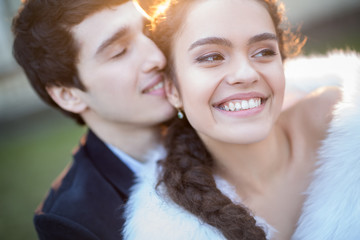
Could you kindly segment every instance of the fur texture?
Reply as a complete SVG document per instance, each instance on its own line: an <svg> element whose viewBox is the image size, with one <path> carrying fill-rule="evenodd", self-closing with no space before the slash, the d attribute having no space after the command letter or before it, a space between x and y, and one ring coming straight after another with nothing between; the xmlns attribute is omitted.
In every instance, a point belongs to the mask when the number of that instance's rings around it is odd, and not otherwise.
<svg viewBox="0 0 360 240"><path fill-rule="evenodd" d="M134 186L132 194L127 204L125 215L127 219L123 230L124 239L131 240L144 240L148 239L165 240L183 240L187 239L210 240L225 240L221 233L216 229L202 222L196 217L177 205L170 199L163 195L163 190L161 185L156 192L155 188L157 183L157 167L155 162L149 162L142 173L138 178L139 182Z"/></svg>
<svg viewBox="0 0 360 240"><path fill-rule="evenodd" d="M309 58L303 57L288 61L285 65L287 81L287 92L290 93L294 91L304 93L325 85L343 85L343 100L337 104L334 113L334 118L329 129L329 135L324 141L319 153L318 168L314 174L314 178L307 192L307 196L300 219L292 240L319 240L344 239L351 240L360 239L360 150L360 107L356 104L360 97L360 57L354 53L346 53L336 52L324 57L315 57ZM154 239L161 240L182 240L186 239L207 240L220 240L225 238L218 230L203 222L174 203L164 195L164 189L160 186L157 192L155 189L158 169L155 162L149 162L142 173L138 177L138 183L134 185L132 194L127 204L125 215L127 220L123 231L125 239L132 240ZM218 188L235 202L239 200L229 185L216 178ZM271 234L275 230L268 226L264 220L257 218L258 224L264 227L270 240Z"/></svg>
<svg viewBox="0 0 360 240"><path fill-rule="evenodd" d="M355 54L346 54L339 53L330 55L326 62L322 65L333 72L333 76L343 80L343 98L341 102L336 105L334 112L334 118L330 125L328 137L325 139L319 152L318 169L315 171L314 178L307 192L307 199L304 205L302 214L296 231L292 238L294 240L338 240L342 239L351 240L356 240L360 239L360 130L360 108L357 104L360 99L360 58Z"/></svg>

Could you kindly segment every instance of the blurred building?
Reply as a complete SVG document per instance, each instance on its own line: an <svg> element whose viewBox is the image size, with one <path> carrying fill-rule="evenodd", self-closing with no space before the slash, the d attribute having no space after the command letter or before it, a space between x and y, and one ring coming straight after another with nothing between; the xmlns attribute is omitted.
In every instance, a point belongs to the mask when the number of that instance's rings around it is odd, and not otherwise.
<svg viewBox="0 0 360 240"><path fill-rule="evenodd" d="M304 22L305 26L309 25L314 22L322 21L324 19L328 19L338 15L344 15L350 12L355 9L359 9L360 5L360 0L319 0L315 1L311 0L282 0L286 7L286 11L290 21L297 24Z"/></svg>
<svg viewBox="0 0 360 240"><path fill-rule="evenodd" d="M308 37L307 45L305 47L305 53L323 53L335 48L350 49L360 51L360 33L359 29L360 23L360 0L319 0L315 1L309 0L281 0L285 3L286 11L289 21L295 26L301 26L301 32Z"/></svg>
<svg viewBox="0 0 360 240"><path fill-rule="evenodd" d="M310 49L318 49L327 45L328 42L336 43L339 45L328 45L328 48L341 46L354 46L360 52L360 31L358 30L360 25L360 0L319 0L315 1L311 0L283 0L286 6L287 15L292 25L296 25L301 24L303 32L308 36ZM20 4L20 0L0 0L0 99L0 124L5 121L11 121L12 119L22 117L35 112L44 110L48 108L34 93L22 72L17 66L12 57L12 47L11 20Z"/></svg>

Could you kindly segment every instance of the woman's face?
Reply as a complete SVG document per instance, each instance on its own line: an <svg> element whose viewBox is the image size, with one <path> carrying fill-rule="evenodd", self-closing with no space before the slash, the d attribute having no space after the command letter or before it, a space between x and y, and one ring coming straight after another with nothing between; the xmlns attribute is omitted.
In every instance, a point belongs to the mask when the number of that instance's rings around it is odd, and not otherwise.
<svg viewBox="0 0 360 240"><path fill-rule="evenodd" d="M191 6L182 27L174 38L173 49L174 62L178 85L178 95L175 88L169 98L174 106L183 108L190 123L196 130L204 142L217 141L244 144L260 141L266 137L280 113L282 104L285 85L282 62L277 41L275 28L270 16L265 7L255 0L207 0L198 1Z"/></svg>

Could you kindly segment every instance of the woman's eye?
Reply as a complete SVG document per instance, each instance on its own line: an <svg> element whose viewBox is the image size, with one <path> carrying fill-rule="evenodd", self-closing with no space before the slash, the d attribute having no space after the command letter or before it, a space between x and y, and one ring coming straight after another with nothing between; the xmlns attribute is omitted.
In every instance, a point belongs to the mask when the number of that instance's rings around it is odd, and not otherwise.
<svg viewBox="0 0 360 240"><path fill-rule="evenodd" d="M196 61L200 63L204 63L208 62L210 63L219 61L223 61L224 59L224 57L220 54L206 54L208 55L201 56L197 58L196 57Z"/></svg>
<svg viewBox="0 0 360 240"><path fill-rule="evenodd" d="M261 50L260 52L258 52L251 57L269 57L273 56L277 54L276 52L270 49L265 49Z"/></svg>

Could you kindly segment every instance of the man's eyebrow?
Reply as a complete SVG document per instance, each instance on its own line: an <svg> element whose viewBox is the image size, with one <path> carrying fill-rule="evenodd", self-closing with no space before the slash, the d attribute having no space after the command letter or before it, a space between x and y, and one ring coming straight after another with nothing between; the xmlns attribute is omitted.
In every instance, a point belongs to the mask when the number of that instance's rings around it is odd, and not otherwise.
<svg viewBox="0 0 360 240"><path fill-rule="evenodd" d="M191 44L191 45L188 50L189 51L195 48L196 47L203 45L211 44L224 45L222 46L232 47L232 44L228 39L216 37L207 37L198 40Z"/></svg>
<svg viewBox="0 0 360 240"><path fill-rule="evenodd" d="M95 55L96 55L100 54L103 50L120 38L127 34L129 30L128 27L122 27L115 33L110 37L102 42L100 46L98 48Z"/></svg>
<svg viewBox="0 0 360 240"><path fill-rule="evenodd" d="M250 45L257 42L269 40L273 40L277 41L278 39L276 35L272 33L270 33L264 32L266 33L262 33L254 36L249 39L247 44Z"/></svg>

